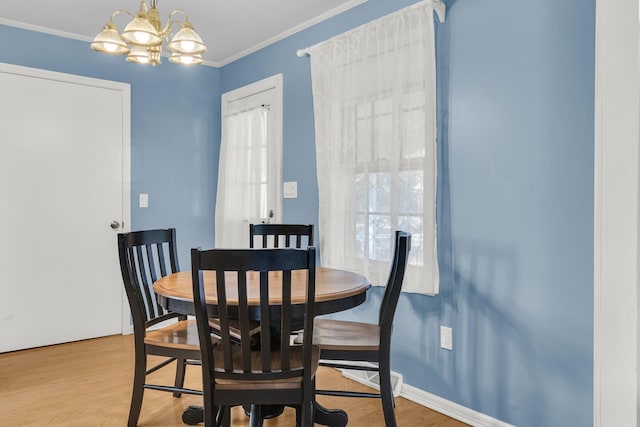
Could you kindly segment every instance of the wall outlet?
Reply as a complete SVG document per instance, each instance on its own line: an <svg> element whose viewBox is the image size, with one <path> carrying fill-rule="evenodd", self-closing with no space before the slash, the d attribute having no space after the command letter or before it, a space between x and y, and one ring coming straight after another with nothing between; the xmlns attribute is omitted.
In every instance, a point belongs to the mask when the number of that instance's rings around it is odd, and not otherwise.
<svg viewBox="0 0 640 427"><path fill-rule="evenodd" d="M441 348L448 350L452 350L452 328L448 327L442 326L440 328L440 344Z"/></svg>

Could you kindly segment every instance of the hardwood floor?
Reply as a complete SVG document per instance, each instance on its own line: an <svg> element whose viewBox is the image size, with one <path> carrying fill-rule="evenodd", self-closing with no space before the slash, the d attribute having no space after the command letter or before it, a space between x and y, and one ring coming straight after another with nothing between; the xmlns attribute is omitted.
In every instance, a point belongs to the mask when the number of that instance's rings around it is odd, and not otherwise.
<svg viewBox="0 0 640 427"><path fill-rule="evenodd" d="M114 336L9 353L0 354L0 426L6 427L23 426L63 426L67 427L125 426L129 408L133 362L133 336L119 336ZM183 426L180 415L186 406L199 404L202 397L186 395L179 399L174 398L168 393L146 390L140 420L138 426ZM384 425L380 401L376 399L360 399L318 396L320 403L329 408L342 408L348 412L350 426L376 427ZM423 407L403 398L397 398L396 403L397 425L410 427L421 426L459 427L465 424ZM318 387L365 387L344 378L337 371L322 367L318 375ZM294 411L287 408L282 416L265 422L265 427L294 426ZM200 375L197 367L188 367L187 386L200 389ZM248 419L239 408L233 408L233 426L248 426ZM156 381L170 381L173 373L171 367L153 374Z"/></svg>

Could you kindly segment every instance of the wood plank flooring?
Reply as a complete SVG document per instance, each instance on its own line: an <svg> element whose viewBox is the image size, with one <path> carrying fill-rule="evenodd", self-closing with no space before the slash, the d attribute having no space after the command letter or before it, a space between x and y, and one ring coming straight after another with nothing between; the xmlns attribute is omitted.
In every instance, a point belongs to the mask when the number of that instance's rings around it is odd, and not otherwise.
<svg viewBox="0 0 640 427"><path fill-rule="evenodd" d="M63 426L68 427L125 426L129 408L133 367L133 336L117 336L108 337L15 352L0 354L0 426L6 427L23 426ZM201 404L201 397L186 395L179 399L173 398L170 393L146 390L138 426L182 426L181 415L184 407ZM360 399L319 396L318 400L327 408L342 408L348 412L350 427L384 427L381 405L379 399ZM465 424L399 397L396 401L396 415L399 426L414 427L461 427ZM340 388L365 387L346 379L333 369L321 368L317 382L319 387L336 387ZM265 422L265 427L295 426L293 409L286 409L282 416ZM200 389L200 374L197 367L187 367L187 386ZM248 426L248 419L239 408L234 408L232 415L232 426ZM152 374L155 381L172 382L173 370L172 366Z"/></svg>

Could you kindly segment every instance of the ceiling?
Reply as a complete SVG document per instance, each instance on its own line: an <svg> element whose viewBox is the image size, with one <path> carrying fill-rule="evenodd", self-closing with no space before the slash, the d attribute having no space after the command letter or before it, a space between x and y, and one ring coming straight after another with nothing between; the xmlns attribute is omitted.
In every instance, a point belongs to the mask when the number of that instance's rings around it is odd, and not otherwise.
<svg viewBox="0 0 640 427"><path fill-rule="evenodd" d="M170 11L178 8L184 10L195 28L209 49L203 56L208 65L221 66L321 21L360 4L367 0L190 0L158 0L157 6L164 23ZM125 9L133 13L139 9L140 1L134 0L0 0L0 24L6 24L88 41L97 35L116 9ZM113 20L121 31L129 20L127 16L120 14Z"/></svg>

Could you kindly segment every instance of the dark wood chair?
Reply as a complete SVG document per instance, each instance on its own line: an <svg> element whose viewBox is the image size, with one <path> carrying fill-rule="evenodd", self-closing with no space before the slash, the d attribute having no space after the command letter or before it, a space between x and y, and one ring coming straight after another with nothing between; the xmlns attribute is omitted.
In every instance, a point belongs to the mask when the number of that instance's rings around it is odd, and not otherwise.
<svg viewBox="0 0 640 427"><path fill-rule="evenodd" d="M202 395L202 391L183 388L186 364L200 364L200 351L195 320L187 320L187 316L165 311L157 302L152 286L158 278L179 271L176 249L176 231L172 228L122 233L118 234L118 245L121 271L133 321L135 347L135 367L132 396L128 421L128 427L136 426L138 421L145 389L149 389L172 392L175 397L180 397L182 393ZM167 365L176 360L176 370L174 386L146 383L146 376ZM163 356L167 358L151 368L147 369L147 355ZM166 326L151 330L148 328L171 319L177 320Z"/></svg>
<svg viewBox="0 0 640 427"><path fill-rule="evenodd" d="M314 246L314 228L313 224L306 225L296 224L250 224L250 248L254 248L256 236L260 236L261 247L266 248L270 247L277 248L281 247L286 248L292 247L299 248ZM303 243L306 238L306 245Z"/></svg>
<svg viewBox="0 0 640 427"><path fill-rule="evenodd" d="M320 349L312 344L315 294L315 247L305 249L215 249L203 251L192 248L193 293L201 350L205 415L205 427L219 426L228 419L228 408L237 405L250 405L250 426L262 426L263 405L279 405L294 406L299 409L298 424L307 427L313 426L314 384ZM307 283L303 330L309 334L302 345L290 344L291 325L300 319L292 319L291 270L307 270ZM210 288L207 292L214 293L215 305L207 307L207 297L203 281L206 270L215 270L215 290ZM259 289L257 297L248 298L247 275L258 275ZM260 323L259 349L251 345L251 323L256 320ZM231 321L240 328L241 337L239 345L228 332ZM212 344L210 336L220 334L220 342L216 345ZM212 310L219 321L214 328L210 321ZM237 301L229 305L227 295L237 295Z"/></svg>
<svg viewBox="0 0 640 427"><path fill-rule="evenodd" d="M396 427L396 422L394 410L395 406L390 374L391 370L390 363L391 341L393 321L400 294L410 248L410 234L405 232L397 231L396 235L394 255L384 296L380 307L378 323L374 324L348 321L324 319L316 319L313 342L321 348L321 366L325 366L378 372L380 383L380 393L371 393L337 390L317 390L315 394L354 397L381 398L386 427ZM355 363L348 363L357 361L370 362L376 366L365 366Z"/></svg>

